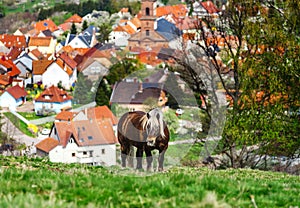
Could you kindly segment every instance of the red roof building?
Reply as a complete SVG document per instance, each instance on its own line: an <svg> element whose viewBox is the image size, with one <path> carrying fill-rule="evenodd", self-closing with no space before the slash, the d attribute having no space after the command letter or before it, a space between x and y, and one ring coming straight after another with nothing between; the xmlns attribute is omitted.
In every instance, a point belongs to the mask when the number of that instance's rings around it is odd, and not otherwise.
<svg viewBox="0 0 300 208"><path fill-rule="evenodd" d="M72 100L72 96L68 95L68 93L62 89L59 89L59 88L55 86L51 86L42 92L40 96L34 101L38 102L57 103L67 102L65 101Z"/></svg>

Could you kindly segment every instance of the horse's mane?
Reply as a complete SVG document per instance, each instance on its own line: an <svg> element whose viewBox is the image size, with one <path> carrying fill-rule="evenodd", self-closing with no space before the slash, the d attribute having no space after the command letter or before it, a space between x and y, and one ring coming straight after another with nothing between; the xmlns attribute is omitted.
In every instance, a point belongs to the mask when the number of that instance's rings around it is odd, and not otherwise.
<svg viewBox="0 0 300 208"><path fill-rule="evenodd" d="M153 109L141 117L140 121L142 126L144 130L148 124L156 124L151 126L159 126L160 135L164 138L165 138L164 127L163 115L162 111L157 108L155 108Z"/></svg>

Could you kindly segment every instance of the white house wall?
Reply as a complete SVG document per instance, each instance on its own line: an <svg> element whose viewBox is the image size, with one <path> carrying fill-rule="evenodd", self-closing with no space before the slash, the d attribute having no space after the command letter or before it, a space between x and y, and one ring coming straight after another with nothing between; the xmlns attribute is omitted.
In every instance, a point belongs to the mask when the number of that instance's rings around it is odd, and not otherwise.
<svg viewBox="0 0 300 208"><path fill-rule="evenodd" d="M6 107L6 108L8 107L14 109L18 106L18 104L14 97L13 97L7 92L5 92L1 95L0 100L0 106L2 107Z"/></svg>
<svg viewBox="0 0 300 208"><path fill-rule="evenodd" d="M61 109L64 108L71 107L72 105L72 101L70 100L67 101L62 103L54 103L38 102L36 101L34 104L35 113L38 115L44 110L46 110L57 113L61 112Z"/></svg>
<svg viewBox="0 0 300 208"><path fill-rule="evenodd" d="M68 45L72 47L73 48L89 48L89 46L87 45L77 37L75 37Z"/></svg>
<svg viewBox="0 0 300 208"><path fill-rule="evenodd" d="M49 152L49 158L51 162L74 163L82 163L87 164L100 165L109 166L116 165L116 145L104 145L86 146L80 147L75 143L68 143L66 147L58 146Z"/></svg>
<svg viewBox="0 0 300 208"><path fill-rule="evenodd" d="M62 82L62 86L68 89L71 85L70 82L70 78L68 74L62 69L61 70L60 66L55 63L54 63L50 65L46 71L42 76L42 82L44 85L49 87L53 85L56 86L60 81Z"/></svg>

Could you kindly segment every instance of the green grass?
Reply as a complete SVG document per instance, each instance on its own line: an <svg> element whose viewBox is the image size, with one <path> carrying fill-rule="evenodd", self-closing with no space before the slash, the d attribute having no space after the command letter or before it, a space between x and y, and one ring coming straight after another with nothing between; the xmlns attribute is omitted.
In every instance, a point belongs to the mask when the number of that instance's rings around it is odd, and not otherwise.
<svg viewBox="0 0 300 208"><path fill-rule="evenodd" d="M142 177L141 173L116 167L106 168L77 165L52 164L46 160L8 157L0 157L0 207L116 207L218 207L253 207L253 202L259 207L294 207L300 205L300 177L278 173L253 170L235 170L231 169L215 171L203 168L172 168L162 173L157 173Z"/></svg>
<svg viewBox="0 0 300 208"><path fill-rule="evenodd" d="M26 123L25 123L21 120L11 113L9 112L5 112L4 114L16 127L17 128L22 132L28 136L33 137L33 138L37 136L33 134L33 133L28 130L27 125Z"/></svg>
<svg viewBox="0 0 300 208"><path fill-rule="evenodd" d="M33 112L18 112L18 113L28 120L32 120L39 119L44 117L46 116L39 116L35 114L37 113Z"/></svg>

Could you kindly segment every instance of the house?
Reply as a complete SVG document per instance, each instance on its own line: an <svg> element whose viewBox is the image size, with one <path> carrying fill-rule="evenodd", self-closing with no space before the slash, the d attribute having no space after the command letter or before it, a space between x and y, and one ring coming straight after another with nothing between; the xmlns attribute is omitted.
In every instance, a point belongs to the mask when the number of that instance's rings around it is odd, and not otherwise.
<svg viewBox="0 0 300 208"><path fill-rule="evenodd" d="M0 36L0 40L5 46L5 47L9 49L13 47L22 48L24 48L23 49L27 47L26 37L23 35L17 35L7 34L3 34L1 35Z"/></svg>
<svg viewBox="0 0 300 208"><path fill-rule="evenodd" d="M159 17L168 17L166 16L171 15L175 17L173 18L181 18L187 16L188 10L186 6L187 5L181 4L176 4L178 5L174 5L160 6L156 8L156 16Z"/></svg>
<svg viewBox="0 0 300 208"><path fill-rule="evenodd" d="M54 31L58 30L58 28L56 24L50 19L44 19L46 20L39 21L34 25L34 29L38 32L40 32L46 30L50 30L52 32L56 32Z"/></svg>
<svg viewBox="0 0 300 208"><path fill-rule="evenodd" d="M24 85L31 84L33 83L32 76L32 66L33 60L26 52L22 52L18 58L13 61L13 62L17 67L20 71L19 78L23 79L24 81Z"/></svg>
<svg viewBox="0 0 300 208"><path fill-rule="evenodd" d="M145 102L151 98L157 101L157 106L163 106L167 103L168 97L167 99L166 93L163 89L164 85L161 83L143 83L135 81L130 80L126 80L117 83L114 85L112 94L110 100L111 105L117 104L121 107L130 110L128 111L141 110L145 110L146 106Z"/></svg>
<svg viewBox="0 0 300 208"><path fill-rule="evenodd" d="M56 41L53 37L30 37L28 44L28 47L29 51L33 51L34 49L38 49L41 53L45 55L49 54L53 55L55 51Z"/></svg>
<svg viewBox="0 0 300 208"><path fill-rule="evenodd" d="M43 115L49 113L58 113L62 111L62 109L72 107L72 96L68 95L69 94L65 91L54 86L51 86L43 91L38 98L35 99L34 104L35 113L38 115Z"/></svg>
<svg viewBox="0 0 300 208"><path fill-rule="evenodd" d="M99 106L87 109L87 111L86 113L88 118L90 119L94 119L99 120L108 119L110 120L112 125L117 125L118 121L117 117L113 114L111 110L105 105L103 106Z"/></svg>
<svg viewBox="0 0 300 208"><path fill-rule="evenodd" d="M76 117L78 113L77 112L65 111L66 110L62 111L55 116L55 121L72 121L74 117Z"/></svg>
<svg viewBox="0 0 300 208"><path fill-rule="evenodd" d="M32 65L32 82L35 83L42 83L42 77L45 72L50 64L54 61L51 60L43 59L41 60L33 60Z"/></svg>
<svg viewBox="0 0 300 208"><path fill-rule="evenodd" d="M212 1L204 1L206 2L199 1L195 1L193 4L193 9L192 16L201 18L204 17L218 15L218 14L221 10L218 9Z"/></svg>
<svg viewBox="0 0 300 208"><path fill-rule="evenodd" d="M59 145L59 141L52 138L47 138L43 140L36 145L36 154L42 157L45 157L49 155L49 152Z"/></svg>
<svg viewBox="0 0 300 208"><path fill-rule="evenodd" d="M19 57L19 55L25 50L22 48L20 48L13 46L9 51L7 54L7 58L14 61L15 59Z"/></svg>
<svg viewBox="0 0 300 208"><path fill-rule="evenodd" d="M3 55L0 59L0 74L3 75L8 75L9 77L9 83L12 83L13 79L17 78L20 74L21 72L18 68L13 62L13 61L8 59L4 56Z"/></svg>
<svg viewBox="0 0 300 208"><path fill-rule="evenodd" d="M41 53L38 48L33 49L32 51L28 51L28 56L34 60L38 60L47 59L47 54L46 56Z"/></svg>
<svg viewBox="0 0 300 208"><path fill-rule="evenodd" d="M106 75L108 71L108 69L112 64L110 60L110 59L115 53L118 48L111 48L110 46L104 45L98 43L93 47L88 50L84 55L77 55L74 59L78 64L78 72L82 72L85 75L92 79L98 79L100 75L101 76Z"/></svg>
<svg viewBox="0 0 300 208"><path fill-rule="evenodd" d="M135 17L125 22L121 22L116 26L115 26L109 36L109 42L112 43L116 43L114 44L120 47L126 47L128 44L128 40L131 36L132 35L141 30L141 22L139 18Z"/></svg>
<svg viewBox="0 0 300 208"><path fill-rule="evenodd" d="M103 165L107 166L116 165L116 138L112 129L110 122L106 120L99 121L91 120L84 120L82 121L55 122L48 138L44 140L36 145L38 155L43 156L48 155L51 162L73 163L77 163L93 165Z"/></svg>
<svg viewBox="0 0 300 208"><path fill-rule="evenodd" d="M81 25L83 21L82 17L81 17L77 14L75 14L73 15L66 20L65 19L65 23L69 23L73 24L73 22L76 26L77 27L81 27Z"/></svg>
<svg viewBox="0 0 300 208"><path fill-rule="evenodd" d="M97 30L95 26L89 26L87 29L78 35L72 34L68 34L63 46L70 46L73 48L90 48L94 46L97 42L96 35Z"/></svg>
<svg viewBox="0 0 300 208"><path fill-rule="evenodd" d="M14 110L19 106L26 102L26 99L27 93L23 87L22 89L19 85L15 85L15 86L8 88L5 91L0 97L0 106L4 108L5 107Z"/></svg>
<svg viewBox="0 0 300 208"><path fill-rule="evenodd" d="M110 122L115 133L116 136L117 134L117 129L118 119L106 105L102 106L99 106L87 109L84 111L88 119L94 119L98 121L106 120L110 121Z"/></svg>
<svg viewBox="0 0 300 208"><path fill-rule="evenodd" d="M46 69L46 70L42 75L42 82L45 86L49 86L53 85L57 86L60 85L64 88L66 89L70 89L73 85L77 79L77 63L67 55L63 53L58 56L56 60L51 63Z"/></svg>

